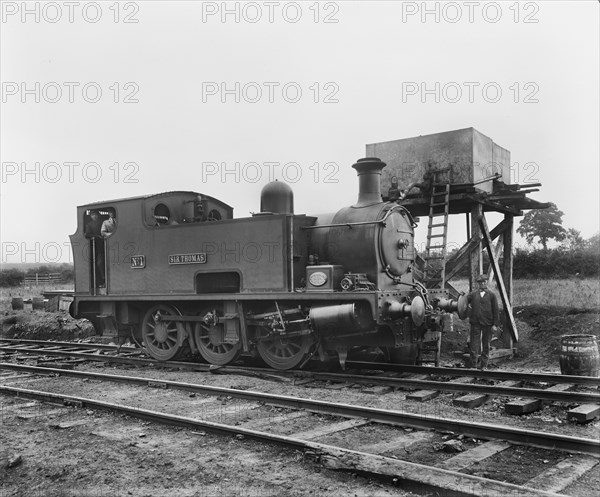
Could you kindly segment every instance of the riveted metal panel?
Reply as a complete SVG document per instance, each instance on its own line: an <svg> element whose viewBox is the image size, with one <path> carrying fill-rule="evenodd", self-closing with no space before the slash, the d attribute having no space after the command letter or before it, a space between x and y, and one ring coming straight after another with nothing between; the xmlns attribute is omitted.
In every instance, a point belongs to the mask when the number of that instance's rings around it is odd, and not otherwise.
<svg viewBox="0 0 600 497"><path fill-rule="evenodd" d="M427 169L436 170L451 167L451 184L472 184L496 173L502 174L501 181L507 184L511 183L510 166L510 152L496 144L488 137L473 128L457 130L366 145L366 154L370 157L377 157L386 162L387 167L383 169L381 179L381 190L384 197L391 188L393 178L397 179L399 188L405 188L411 183L422 182ZM491 192L494 184L489 181L475 185L478 190Z"/></svg>

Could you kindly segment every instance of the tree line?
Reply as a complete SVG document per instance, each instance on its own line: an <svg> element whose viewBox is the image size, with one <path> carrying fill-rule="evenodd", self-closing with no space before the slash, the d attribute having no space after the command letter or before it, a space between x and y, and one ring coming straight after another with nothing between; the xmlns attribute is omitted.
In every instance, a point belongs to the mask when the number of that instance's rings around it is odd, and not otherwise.
<svg viewBox="0 0 600 497"><path fill-rule="evenodd" d="M513 270L513 278L554 278L577 277L600 277L600 234L598 233L588 239L584 239L579 231L573 228L566 228L561 224L564 213L552 202L547 209L529 211L520 222L516 231L526 239L529 247L525 249L517 249L515 254ZM551 240L559 244L554 248L547 248Z"/></svg>

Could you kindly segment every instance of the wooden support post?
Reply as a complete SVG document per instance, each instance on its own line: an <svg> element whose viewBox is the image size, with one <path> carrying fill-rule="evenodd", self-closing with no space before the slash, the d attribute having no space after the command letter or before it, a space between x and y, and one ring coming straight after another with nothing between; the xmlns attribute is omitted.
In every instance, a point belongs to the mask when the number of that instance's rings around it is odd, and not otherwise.
<svg viewBox="0 0 600 497"><path fill-rule="evenodd" d="M469 276L470 284L470 292L477 288L476 280L478 275L482 273L482 266L481 247L479 243L469 254L470 266L470 272ZM471 229L472 235L470 236L480 239L481 234L479 221L483 215L482 205L478 203L473 206L471 213Z"/></svg>
<svg viewBox="0 0 600 497"><path fill-rule="evenodd" d="M504 222L506 226L504 233L504 247L503 254L504 254L502 271L504 283L506 288L507 295L512 307L513 302L513 230L514 216L509 214L505 214Z"/></svg>
<svg viewBox="0 0 600 497"><path fill-rule="evenodd" d="M510 214L505 214L504 221L506 228L504 232L503 242L504 246L503 253L502 275L506 290L508 300L512 309L513 301L513 234L514 216ZM503 338L504 346L511 349L513 348L513 341L510 334L504 334Z"/></svg>
<svg viewBox="0 0 600 497"><path fill-rule="evenodd" d="M512 307L507 295L503 279L498 262L495 256L490 235L485 218L482 214L478 222L483 238L483 242L488 252L490 263L493 269L497 284L503 304L508 323L509 329L512 335L513 341L518 341L518 333L512 312Z"/></svg>

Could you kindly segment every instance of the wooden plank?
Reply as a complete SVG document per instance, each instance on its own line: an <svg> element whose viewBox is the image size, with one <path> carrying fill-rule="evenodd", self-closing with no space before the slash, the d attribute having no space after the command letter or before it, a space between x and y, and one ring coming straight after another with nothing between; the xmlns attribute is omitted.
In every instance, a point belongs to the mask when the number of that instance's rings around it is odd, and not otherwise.
<svg viewBox="0 0 600 497"><path fill-rule="evenodd" d="M471 383L473 382L475 378L471 377L458 377L448 381L451 383L464 383L466 384Z"/></svg>
<svg viewBox="0 0 600 497"><path fill-rule="evenodd" d="M435 466L439 468L454 471L459 471L468 467L489 457L510 447L509 443L501 441L490 441L468 450L442 462Z"/></svg>
<svg viewBox="0 0 600 497"><path fill-rule="evenodd" d="M578 423L585 423L595 419L596 417L600 416L600 407L596 404L584 404L572 409L567 412L567 420L572 420Z"/></svg>
<svg viewBox="0 0 600 497"><path fill-rule="evenodd" d="M417 444L424 444L430 442L435 435L433 432L427 431L413 431L397 437L389 441L375 443L360 447L361 451L376 454L382 454L403 449L406 449L412 445Z"/></svg>
<svg viewBox="0 0 600 497"><path fill-rule="evenodd" d="M501 234L505 234L505 233L508 228L508 226L506 222L506 217L505 215L505 220L502 221L495 226L490 232L490 236L492 240L494 240Z"/></svg>
<svg viewBox="0 0 600 497"><path fill-rule="evenodd" d="M534 412L541 409L543 404L541 400L537 399L518 399L505 404L504 408L507 414L514 414L519 415Z"/></svg>
<svg viewBox="0 0 600 497"><path fill-rule="evenodd" d="M362 389L361 388L361 393L364 393L378 395L383 395L392 391L393 387L380 385L378 386L367 387ZM345 386L352 385L352 383L346 383Z"/></svg>
<svg viewBox="0 0 600 497"><path fill-rule="evenodd" d="M7 372L11 375L7 376L3 376L0 380L1 381L15 379L21 380L26 378L30 378L34 376L34 375L27 373L23 373L13 374L13 372ZM33 378L38 380L38 377Z"/></svg>
<svg viewBox="0 0 600 497"><path fill-rule="evenodd" d="M496 386L501 387L508 387L510 388L521 387L523 383L523 381L513 380L506 380L501 382Z"/></svg>
<svg viewBox="0 0 600 497"><path fill-rule="evenodd" d="M478 221L483 237L484 244L487 250L494 273L502 301L504 305L505 313L508 319L509 329L511 332L513 340L518 342L518 332L512 311L512 307L508 299L501 272L491 244L492 242L485 218L482 214Z"/></svg>
<svg viewBox="0 0 600 497"><path fill-rule="evenodd" d="M502 213L515 215L519 216L523 214L519 209L505 205L501 204L498 202L494 202L485 198L479 196L469 195L469 199L475 202L478 202L479 204L488 208L487 210L493 210Z"/></svg>
<svg viewBox="0 0 600 497"><path fill-rule="evenodd" d="M242 421L250 415L250 411L262 408L262 404L256 403L240 403L234 402L230 404L217 404L205 403L206 407L202 409L200 413L195 414L201 419L214 419L219 420L216 422L231 421Z"/></svg>
<svg viewBox="0 0 600 497"><path fill-rule="evenodd" d="M55 429L68 429L73 427L82 426L87 424L91 421L87 419L82 419L84 420L66 421L68 422L58 423L52 423L48 424L49 427Z"/></svg>
<svg viewBox="0 0 600 497"><path fill-rule="evenodd" d="M514 262L513 249L513 232L514 216L505 213L504 223L506 223L506 229L504 232L504 242L502 274L508 300L511 306L513 305L513 266ZM513 347L513 341L510 334L503 334L504 347L512 349Z"/></svg>
<svg viewBox="0 0 600 497"><path fill-rule="evenodd" d="M526 483L524 486L544 491L557 493L560 492L599 463L598 459L588 456L574 456L560 462Z"/></svg>
<svg viewBox="0 0 600 497"><path fill-rule="evenodd" d="M505 412L508 414L513 414L518 415L530 413L539 410L543 407L544 402L539 399L517 399L506 404L505 405ZM574 385L570 384L556 384L546 390L558 392L567 391L573 388Z"/></svg>
<svg viewBox="0 0 600 497"><path fill-rule="evenodd" d="M505 223L506 227L503 238L504 246L504 251L503 249L504 256L502 272L507 294L512 306L513 299L513 251L512 253L513 245L513 234L514 216L506 213L503 223Z"/></svg>
<svg viewBox="0 0 600 497"><path fill-rule="evenodd" d="M495 359L503 357L512 357L514 353L514 349L490 349L489 359Z"/></svg>
<svg viewBox="0 0 600 497"><path fill-rule="evenodd" d="M476 247L470 252L469 257L470 264L469 279L470 284L469 288L472 293L477 287L476 279L482 272L482 266L481 247L479 242ZM476 238L479 241L481 237L481 230L479 220L483 217L482 205L478 203L471 208L471 224L472 236Z"/></svg>
<svg viewBox="0 0 600 497"><path fill-rule="evenodd" d="M290 437L305 440L310 440L353 428L365 425L371 423L371 421L363 419L353 419L345 421L331 424L303 432L299 432L289 435Z"/></svg>
<svg viewBox="0 0 600 497"><path fill-rule="evenodd" d="M439 396L440 392L432 390L418 390L420 391L413 392L406 395L406 400L412 400L420 402L424 402L430 400Z"/></svg>
<svg viewBox="0 0 600 497"><path fill-rule="evenodd" d="M282 424L286 423L299 418L308 416L310 413L307 411L295 411L293 412L273 417L269 416L263 418L259 418L247 421L243 423L244 428L254 429L269 425Z"/></svg>
<svg viewBox="0 0 600 497"><path fill-rule="evenodd" d="M454 399L453 400L453 404L458 407L471 408L479 407L489 400L489 398L487 395L477 394L470 394Z"/></svg>
<svg viewBox="0 0 600 497"><path fill-rule="evenodd" d="M315 456L325 467L330 469L365 473L393 478L397 485L402 487L406 481L432 487L447 494L454 492L461 494L493 496L538 497L545 496L559 497L559 494L541 491L516 485L442 469L372 454L329 447L319 450L319 444L315 444Z"/></svg>
<svg viewBox="0 0 600 497"><path fill-rule="evenodd" d="M545 389L549 391L561 392L568 391L574 388L575 384L557 384Z"/></svg>
<svg viewBox="0 0 600 497"><path fill-rule="evenodd" d="M10 405L6 406L7 405L2 405L2 414L6 414L11 412L14 411L18 411L22 409L27 409L41 405L38 401L31 401L33 402L22 403Z"/></svg>

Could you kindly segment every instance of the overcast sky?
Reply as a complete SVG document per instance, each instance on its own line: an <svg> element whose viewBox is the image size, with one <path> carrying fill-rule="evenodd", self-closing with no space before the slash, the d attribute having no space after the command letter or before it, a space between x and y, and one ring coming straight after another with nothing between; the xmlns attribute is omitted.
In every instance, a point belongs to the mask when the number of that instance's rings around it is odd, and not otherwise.
<svg viewBox="0 0 600 497"><path fill-rule="evenodd" d="M541 182L544 186L532 198L555 202L564 213L564 226L579 229L586 239L599 231L599 5L597 1L477 2L159 2L2 2L0 67L2 86L0 146L2 167L1 198L2 262L69 262L68 236L76 230L76 206L89 202L176 190L191 190L209 194L233 205L236 218L259 210L259 191L270 179L287 180L294 189L296 212L311 214L334 211L356 201L357 183L352 164L365 154L365 144L469 127L474 127L511 152L514 182ZM457 244L465 241L463 216L450 234Z"/></svg>

